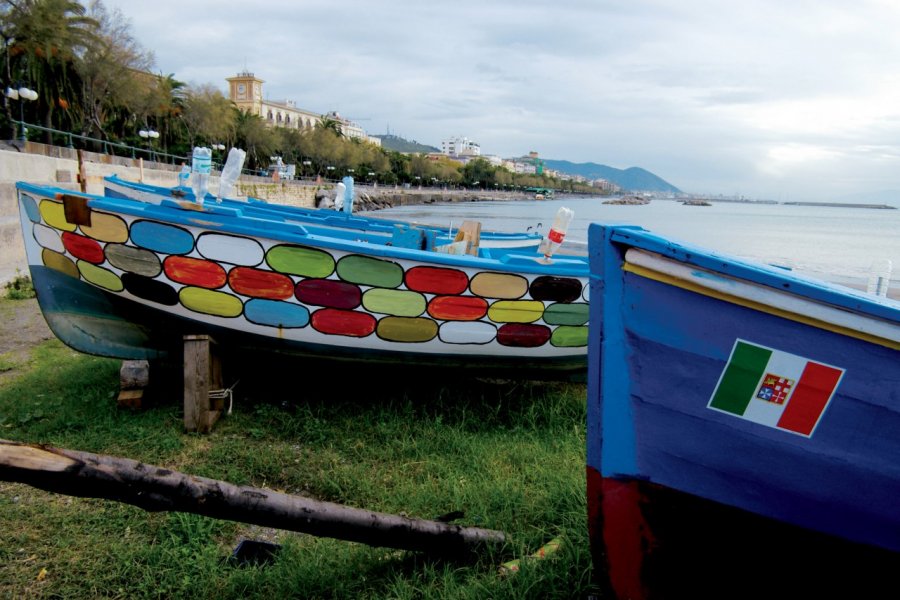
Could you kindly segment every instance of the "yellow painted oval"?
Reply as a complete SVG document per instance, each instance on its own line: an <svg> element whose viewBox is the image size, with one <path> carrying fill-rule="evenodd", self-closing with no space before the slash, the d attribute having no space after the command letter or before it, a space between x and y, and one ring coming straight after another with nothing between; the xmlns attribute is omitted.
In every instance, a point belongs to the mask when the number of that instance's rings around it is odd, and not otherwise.
<svg viewBox="0 0 900 600"><path fill-rule="evenodd" d="M78 260L77 266L83 278L87 281L93 284L111 291L118 292L123 290L124 286L119 276L113 272L107 269L83 260Z"/></svg>
<svg viewBox="0 0 900 600"><path fill-rule="evenodd" d="M236 296L223 292L189 286L181 289L179 293L179 299L182 305L195 312L224 317L237 317L242 313L243 305L241 300Z"/></svg>
<svg viewBox="0 0 900 600"><path fill-rule="evenodd" d="M48 200L42 200L39 207L41 215L46 224L52 227L60 230L74 232L77 226L66 221L63 204L61 203Z"/></svg>
<svg viewBox="0 0 900 600"><path fill-rule="evenodd" d="M531 323L541 318L544 311L544 306L542 302L533 300L502 300L494 303L488 308L488 318L493 321L500 323Z"/></svg>
<svg viewBox="0 0 900 600"><path fill-rule="evenodd" d="M507 299L515 299L523 297L528 289L528 280L519 275L489 272L483 272L475 275L470 281L470 290L475 295L488 298Z"/></svg>
<svg viewBox="0 0 900 600"><path fill-rule="evenodd" d="M128 227L124 220L117 216L103 212L93 211L91 214L91 226L86 226L82 225L81 230L84 234L98 241L113 243L124 243L128 238Z"/></svg>
<svg viewBox="0 0 900 600"><path fill-rule="evenodd" d="M47 249L42 249L42 261L45 266L77 279L80 278L80 273L74 262L66 256L57 252Z"/></svg>

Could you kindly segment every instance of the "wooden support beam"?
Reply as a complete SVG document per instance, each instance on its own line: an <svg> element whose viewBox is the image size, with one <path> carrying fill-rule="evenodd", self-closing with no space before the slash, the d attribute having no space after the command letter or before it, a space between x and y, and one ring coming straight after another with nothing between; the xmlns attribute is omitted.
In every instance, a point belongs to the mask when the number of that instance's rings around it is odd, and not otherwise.
<svg viewBox="0 0 900 600"><path fill-rule="evenodd" d="M472 255L478 255L478 250L480 242L481 222L467 220L462 223L455 237L455 242L466 241L466 253Z"/></svg>
<svg viewBox="0 0 900 600"><path fill-rule="evenodd" d="M184 413L184 426L186 431L193 432L208 433L221 415L223 408L220 401L210 402L210 391L222 389L222 376L221 361L215 347L215 341L208 335L186 335L183 339L183 348L184 386L183 391Z"/></svg>
<svg viewBox="0 0 900 600"><path fill-rule="evenodd" d="M133 505L148 511L178 511L356 542L378 547L387 547L449 555L473 551L489 544L503 544L507 539L503 532L370 511L254 487L235 485L227 482L189 475L129 459L64 449L0 440L0 480L19 482L52 492L81 497L108 499Z"/></svg>

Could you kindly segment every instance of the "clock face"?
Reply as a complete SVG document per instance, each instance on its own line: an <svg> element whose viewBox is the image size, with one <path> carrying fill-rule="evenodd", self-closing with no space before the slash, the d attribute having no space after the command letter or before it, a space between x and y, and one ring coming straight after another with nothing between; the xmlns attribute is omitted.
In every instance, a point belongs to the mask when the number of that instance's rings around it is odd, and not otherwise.
<svg viewBox="0 0 900 600"><path fill-rule="evenodd" d="M245 84L241 83L242 84L238 84L237 89L238 92L241 93L245 93L246 89L246 88Z"/></svg>

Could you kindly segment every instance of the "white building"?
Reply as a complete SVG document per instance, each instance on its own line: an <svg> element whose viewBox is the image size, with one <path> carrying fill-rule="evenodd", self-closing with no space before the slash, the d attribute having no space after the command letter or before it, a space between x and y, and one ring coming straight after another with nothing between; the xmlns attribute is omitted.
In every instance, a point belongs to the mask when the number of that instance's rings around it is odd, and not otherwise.
<svg viewBox="0 0 900 600"><path fill-rule="evenodd" d="M480 156L481 152L479 144L465 137L454 137L442 141L442 153L449 156Z"/></svg>

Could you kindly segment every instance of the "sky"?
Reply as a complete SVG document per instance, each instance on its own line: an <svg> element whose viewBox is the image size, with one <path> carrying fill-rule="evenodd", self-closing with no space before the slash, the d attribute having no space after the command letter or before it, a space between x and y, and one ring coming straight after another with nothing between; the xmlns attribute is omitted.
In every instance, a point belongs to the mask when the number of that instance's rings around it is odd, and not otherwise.
<svg viewBox="0 0 900 600"><path fill-rule="evenodd" d="M788 201L900 199L900 0L746 0L738 3L713 0L458 0L451 2L416 0L268 0L263 3L229 0L102 0L107 9L120 9L138 42L155 53L155 71L192 85L213 85L227 93L227 78L247 69L262 80L266 99L294 101L298 107L320 113L336 110L373 134L390 133L440 148L441 140L462 135L480 144L483 153L513 158L535 150L542 158L644 168L686 192Z"/></svg>

